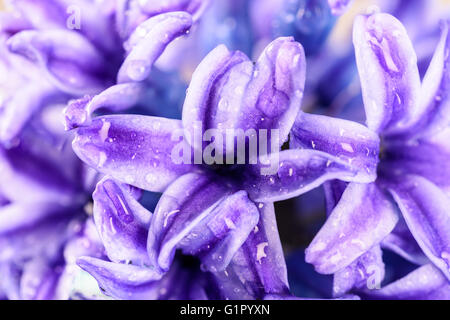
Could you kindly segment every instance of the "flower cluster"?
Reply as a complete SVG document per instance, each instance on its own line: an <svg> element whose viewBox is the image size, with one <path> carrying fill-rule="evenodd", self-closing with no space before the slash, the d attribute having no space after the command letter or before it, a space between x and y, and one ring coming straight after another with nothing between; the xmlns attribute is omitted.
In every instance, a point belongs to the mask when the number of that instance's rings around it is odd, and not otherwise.
<svg viewBox="0 0 450 320"><path fill-rule="evenodd" d="M450 6L437 1L376 1L377 7L356 1L332 0L70 0L9 0L0 7L0 298L18 299L450 299ZM353 25L353 46L346 25Z"/></svg>

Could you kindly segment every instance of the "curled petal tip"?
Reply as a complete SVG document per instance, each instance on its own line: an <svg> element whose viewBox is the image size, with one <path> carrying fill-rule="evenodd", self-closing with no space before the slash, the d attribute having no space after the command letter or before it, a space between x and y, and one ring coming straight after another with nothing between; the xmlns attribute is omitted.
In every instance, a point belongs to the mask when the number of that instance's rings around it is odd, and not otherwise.
<svg viewBox="0 0 450 320"><path fill-rule="evenodd" d="M90 120L90 116L86 109L87 106L91 100L90 96L86 95L86 96L80 99L70 101L67 106L64 110L64 115L65 127L66 131L72 130L81 126L89 124Z"/></svg>
<svg viewBox="0 0 450 320"><path fill-rule="evenodd" d="M129 53L121 67L118 74L118 83L138 81L142 81L147 78L154 63L161 55L169 44L176 38L186 34L192 25L192 17L188 13L182 12L170 12L152 17L139 25L130 37L125 46Z"/></svg>

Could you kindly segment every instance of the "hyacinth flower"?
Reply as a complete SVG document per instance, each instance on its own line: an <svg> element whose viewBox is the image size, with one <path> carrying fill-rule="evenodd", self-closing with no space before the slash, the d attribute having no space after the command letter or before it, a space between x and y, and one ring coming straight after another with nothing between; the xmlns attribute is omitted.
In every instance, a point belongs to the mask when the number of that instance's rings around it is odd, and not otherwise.
<svg viewBox="0 0 450 320"><path fill-rule="evenodd" d="M317 113L323 113L331 116L335 116L363 123L365 119L364 109L360 108L362 99L359 80L355 62L354 51L352 47L349 35L352 30L347 30L345 22L338 21L332 34L323 45L319 53L311 57L308 63L310 67L307 79L307 89L305 103L305 109L312 110ZM433 55L433 49L439 40L440 33L436 21L448 18L450 14L448 7L443 6L441 2L436 0L398 1L388 1L380 0L375 2L376 6L367 7L355 1L354 6L355 11L377 10L383 12L390 13L403 23L416 50L418 61L419 73L423 75ZM342 21L346 21L349 17L343 17ZM333 77L334 81L330 83L329 78ZM419 27L417 23L419 18L421 22Z"/></svg>
<svg viewBox="0 0 450 320"><path fill-rule="evenodd" d="M192 18L188 13L180 12L171 12L152 17L145 21L131 34L126 43L128 54L125 59L117 74L117 84L110 87L93 97L87 96L74 101L69 104L65 113L67 130L90 122L91 114L97 110L106 108L111 111L117 112L138 105L142 105L147 108L147 112L171 114L167 107L162 108L157 104L172 106L177 104L178 94L173 99L173 92L161 97L159 91L165 91L164 87L169 84L179 92L184 87L179 84L172 82L160 72L151 69L154 64L164 51L167 45L176 38L186 33L192 25ZM151 73L158 75L159 79L149 77Z"/></svg>
<svg viewBox="0 0 450 320"><path fill-rule="evenodd" d="M152 261L151 257L154 243L153 224L159 229L158 213L153 214L144 208L138 201L140 194L137 189L116 181L108 176L99 182L93 195L95 224L106 251L107 257L79 256L77 263L97 280L100 288L107 296L117 299L187 299L191 300L220 299L298 299L289 293L286 277L286 268L280 242L276 230L276 224L272 205L261 211L261 220L249 234L239 235L247 222L254 225L258 215L257 209L248 203L248 198L244 192L230 196L209 208L210 217L192 229L188 226L177 236L180 245L167 270L161 271ZM210 246L228 246L242 237L247 237L246 241L236 253L224 270L218 270L207 266ZM174 204L177 200L170 196L168 187L155 211L165 210L168 202ZM268 240L256 245L256 252L251 253L250 246L261 240ZM171 211L162 224L168 223L168 218L177 212ZM229 214L231 210L240 217L236 219ZM355 296L345 296L344 299L355 299ZM218 259L226 258L216 252ZM80 297L86 297L81 289ZM205 240L211 244L205 246ZM236 239L230 242L231 236ZM263 259L267 261L261 266Z"/></svg>
<svg viewBox="0 0 450 320"><path fill-rule="evenodd" d="M0 80L1 99L0 102L0 143L6 146L16 144L16 139L25 125L38 110L42 109L45 104L49 101L59 102L63 103L67 96L62 94L50 83L42 79L42 75L36 67L20 56L9 54L4 43L6 36L5 34L0 34L0 69L3 76ZM13 94L17 88L21 88L21 94Z"/></svg>
<svg viewBox="0 0 450 320"><path fill-rule="evenodd" d="M153 61L160 55L164 47L178 35L186 32L192 23L184 20L191 20L189 14L180 17L187 26L181 26L175 21L162 18L153 22L153 25L160 22L158 32L167 35L161 38L149 32L148 28L152 23L147 21L153 17L164 13L177 12L181 13L188 3L196 3L191 11L198 17L200 4L207 1L173 1L169 7L165 1L139 1L139 6L137 1L106 1L94 2L81 0L73 4L63 0L43 1L12 1L14 11L10 14L20 14L30 26L12 36L8 42L11 52L21 54L37 64L44 70L50 80L62 91L77 96L87 94L95 94L117 82L121 83L131 80L140 81L147 77ZM145 36L147 41L153 37L162 40L157 51L143 44ZM149 12L144 19L134 19L132 24L129 20L123 21L125 17L131 17L137 9L142 15L145 9ZM149 65L138 65L144 59ZM7 25L3 28L10 29L14 26ZM172 29L166 25L173 23ZM124 35L123 28L128 30ZM133 75L140 79L134 79Z"/></svg>
<svg viewBox="0 0 450 320"><path fill-rule="evenodd" d="M0 182L0 192L4 200L0 206L0 267L2 271L0 282L0 290L8 299L54 299L60 276L66 264L62 253L66 243L77 231L78 225L82 224L86 216L82 208L90 191L83 183L88 180L81 164L68 147L60 149L54 147L62 142L54 138L50 140L46 134L30 128L21 134L20 145L8 148L0 147L0 170L2 178ZM66 166L59 166L62 161Z"/></svg>
<svg viewBox="0 0 450 320"><path fill-rule="evenodd" d="M202 269L226 277L233 273L239 279L246 274L259 279L254 286L247 289L253 297L261 298L268 294L287 294L285 267L277 232L272 201L293 197L318 186L324 181L331 179L342 179L348 181L373 181L375 172L350 165L348 160L340 160L325 153L311 150L279 150L288 137L291 126L299 110L304 86L305 66L303 48L291 38L279 38L268 46L255 65L242 53L229 51L223 46L219 46L206 57L195 71L184 103L182 120L177 120L135 115L104 116L93 118L91 124L77 128L73 146L75 152L87 164L123 183L154 192L163 192L150 224L146 248L139 244L140 254L129 260L151 265L153 271L159 274L169 272L177 250L200 259ZM190 160L199 151L207 150L208 146L189 138L180 140L173 133L193 137L199 124L203 133L212 128L222 133L227 128L256 129L278 129L280 139L271 138L271 153L261 155L264 160L253 164L224 165L217 157L210 163L176 162L173 157L173 148L178 147L175 158L181 153ZM224 146L214 139L209 147L213 146L217 155L235 155L235 144ZM277 158L276 172L262 175L261 168L273 163L267 159ZM108 229L109 215L97 223L97 228ZM137 226L129 227L130 231L135 230L135 237L148 227L141 225L141 232L136 231ZM371 132L364 127L355 124L363 135ZM256 275L249 275L248 263L253 264ZM121 224L135 220L123 215Z"/></svg>
<svg viewBox="0 0 450 320"><path fill-rule="evenodd" d="M7 36L6 44L10 52L22 56L37 66L53 91L63 96L65 100L83 97L87 101L94 95L108 88L114 93L120 91L139 100L146 113L169 115L170 111L157 109L158 104L177 105L182 97L178 92L184 92L185 86L176 75L155 71L154 77L150 74L153 64L163 52L166 46L179 36L185 34L193 23L190 13L172 11L187 8L198 18L206 1L186 1L168 6L163 2L140 1L139 12L144 10L141 6L146 6L148 12L138 25L129 25L123 18L129 16L131 8L136 12L137 4L124 4L131 1L116 1L94 2L81 0L74 3L60 0L46 1L35 1L22 0L11 2L11 9L2 15L3 23L2 30ZM37 108L35 103L30 102L19 108L13 106L8 108L15 117L28 119ZM82 111L74 112L75 121L82 121L86 116ZM27 71L23 65L13 72ZM102 101L102 107L109 108L108 101ZM129 32L123 32L124 23ZM32 89L37 90L38 85L34 85ZM122 109L128 106L121 104ZM188 6L188 2L194 3ZM153 39L160 41L148 41Z"/></svg>
<svg viewBox="0 0 450 320"><path fill-rule="evenodd" d="M377 297L395 297L395 291L404 292L397 297L407 297L410 290L410 297L430 298L448 295L450 222L447 170L448 162L448 75L448 22L443 23L441 39L421 85L414 50L402 24L390 14L375 13L370 15L360 16L355 20L353 38L368 127L380 136L381 145L376 181L368 184L355 183L345 184L337 182L330 183L327 187L328 207L332 209L326 222L306 251L306 260L314 265L318 273L335 274L335 293L338 295L353 289L362 289L368 278L377 270L379 276L378 283L382 280L384 267L381 255L380 245L393 250L407 259L418 264L433 263L427 267L422 267L405 278L388 286L378 293ZM343 135L350 130L338 119L333 126L329 121L326 127L320 124L321 116L299 115L292 131L292 138L299 145L306 146L314 142L316 149L334 150L333 154L342 157L359 151L340 144ZM421 276L430 279L430 284L416 282L412 286L410 280Z"/></svg>
<svg viewBox="0 0 450 320"><path fill-rule="evenodd" d="M80 257L77 261L80 266L96 278L100 287L107 295L117 299L190 299L194 300L205 299L249 299L262 296L260 290L255 291L261 284L257 276L247 270L239 275L246 277L247 285L252 291L241 285L234 269L230 267L221 273L202 270L198 259L189 256L177 254L167 272L162 272L151 263L147 250L147 245L149 234L148 230L156 217L138 202L139 194L138 189L117 182L106 176L98 185L93 195L94 203L94 220L102 242L105 247L108 260L89 256ZM235 204L228 202L227 206L240 209L240 213L247 213L245 205ZM244 262L234 268L238 270L249 267ZM255 208L252 213L244 222L255 219ZM245 194L232 199L238 201L245 201ZM214 225L215 218L209 222L210 228ZM167 202L167 198L160 201L162 205ZM219 205L223 209L225 204ZM215 208L216 213L220 208Z"/></svg>

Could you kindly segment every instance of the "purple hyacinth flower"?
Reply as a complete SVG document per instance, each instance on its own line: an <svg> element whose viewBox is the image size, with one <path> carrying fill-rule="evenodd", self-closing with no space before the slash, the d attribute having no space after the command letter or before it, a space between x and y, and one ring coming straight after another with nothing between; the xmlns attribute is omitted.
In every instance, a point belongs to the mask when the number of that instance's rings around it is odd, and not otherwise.
<svg viewBox="0 0 450 320"><path fill-rule="evenodd" d="M198 207L199 202L204 202L205 194L196 194L194 199L185 202L183 212L170 209L178 203L179 192L191 192L187 186L191 185L193 176L182 178L184 183L173 184L165 191L153 215L139 204L136 189L107 177L98 183L94 196L94 220L110 261L102 257L85 256L77 259L78 265L94 277L105 295L119 299L293 299L288 288L286 269L280 241L278 237L273 205L269 203L261 204L256 208L243 191L214 203L199 217L181 224L182 214L194 214ZM174 247L180 249L179 253L175 254ZM204 193L213 191L205 188ZM146 232L148 223L151 231ZM160 265L166 268L161 271ZM230 256L230 250L235 251Z"/></svg>
<svg viewBox="0 0 450 320"><path fill-rule="evenodd" d="M65 112L67 129L72 129L78 126L88 124L92 113L96 110L106 108L110 111L120 111L140 103L146 106L151 105L155 99L152 88L156 86L153 80L149 76L155 61L161 56L168 44L178 37L185 34L192 25L192 18L188 13L180 12L170 12L152 17L142 22L130 36L125 43L125 47L127 51L127 55L117 74L117 84L110 87L92 98L88 96L70 103Z"/></svg>
<svg viewBox="0 0 450 320"><path fill-rule="evenodd" d="M449 73L447 52L449 47L447 22L443 23L441 39L421 86L414 50L403 26L398 20L388 14L377 13L356 18L354 26L354 41L357 63L360 76L368 127L379 135L381 140L380 161L377 166L378 179L370 184L351 183L347 186L339 182L330 184L327 192L329 204L333 209L327 221L308 248L306 254L306 260L314 265L319 272L328 274L347 270L354 273L359 269L369 273L362 277L366 280L371 273L366 268L373 267L383 272L381 253L378 247L381 243L415 262L424 261L411 239L411 234L425 255L448 279L449 275L450 224L447 171L448 161L448 119L446 115L449 104L447 90ZM305 121L300 115L293 130L293 139L302 145L308 144L300 135ZM325 144L317 145L319 149L331 150L335 147L335 155L344 157L344 153L329 135ZM337 289L340 294L358 285L359 279L353 279L351 283L346 284ZM410 234L402 226L395 229L399 216L395 202L403 215L399 223L406 223ZM312 132L310 141L323 136L322 127L316 127L317 132ZM338 119L335 126L329 125L336 132L346 129ZM352 153L358 151L353 148Z"/></svg>
<svg viewBox="0 0 450 320"><path fill-rule="evenodd" d="M5 125L1 132L5 141L15 138L17 134L35 112L41 109L48 98L55 99L55 95L65 102L69 99L84 97L81 102L74 102L71 113L66 114L73 123L72 127L84 121L89 121L90 113L97 109L110 107L109 100L101 97L87 106L90 96L94 96L109 87L112 93L119 91L123 92L123 104L116 103L110 112L126 109L126 92L135 99L146 102L145 106L150 105L149 101L172 100L177 91L185 91L184 85L168 86L161 91L160 77L156 80L150 74L153 64L173 40L189 31L193 20L198 19L207 1L186 1L166 7L167 2L122 1L95 2L79 1L72 4L59 0L43 1L27 1L13 1L11 11L5 14L5 23L1 29L7 48L5 55L6 66L12 72L26 75L20 82L29 81L32 75L32 82L20 96L10 100L0 118ZM122 15L128 16L129 12L122 6L126 2L133 8L139 7L139 12L145 12L143 20L130 27L126 36L122 36L120 28ZM16 62L11 66L13 60L18 60L20 56L26 60L22 65ZM158 114L168 114L160 111L152 105L151 112ZM164 75L168 82L173 82L174 75ZM8 121L15 116L19 121ZM188 12L197 15L193 18ZM21 19L12 19L17 16Z"/></svg>
<svg viewBox="0 0 450 320"><path fill-rule="evenodd" d="M288 136L289 130L299 110L303 90L304 76L304 59L302 47L289 38L281 38L274 41L263 53L255 66L240 52L231 53L222 45L212 51L199 66L193 76L184 105L182 121L162 118L133 115L105 116L94 118L91 124L77 129L73 146L75 151L82 160L102 173L110 175L118 180L149 191L161 192L178 177L190 172L200 170L208 177L211 173L207 166L187 162L175 163L171 154L175 146L188 151L185 155L202 148L189 139L172 139L172 133L182 130L188 136L192 137L191 132L195 130L194 124L203 123L203 130L214 129L225 132L225 128L279 130L280 141L276 142L271 154L264 156L269 159L279 157L279 173L270 175L260 175L261 163L251 166L232 167L230 173L242 169L242 178L231 179L233 188L244 188L256 202L283 199L297 195L316 186L328 179L338 178L350 181L371 181L375 176L365 168L361 174L359 166L351 166L349 157L344 161L330 156L323 152L307 150L289 150L277 152ZM234 152L232 147L223 149L224 155Z"/></svg>
<svg viewBox="0 0 450 320"><path fill-rule="evenodd" d="M247 299L262 298L266 293L288 295L286 273L281 248L277 234L272 231L277 229L272 205L263 210L262 220L258 222L258 210L242 192L234 197L229 197L209 209L215 214L194 226L192 222L177 236L183 244L181 249L184 254L198 256L204 265L212 261L211 255L216 254L219 260L228 260L226 269L218 271L206 270L196 259L178 255L171 257L170 266L165 270L160 270L157 261L152 261L155 245L159 244L152 230L158 230L162 223L169 233L161 235L167 238L173 229L167 226L168 220L163 214L169 205L173 205L177 199L165 192L154 215L142 207L136 199L135 189L106 177L97 186L94 196L94 217L99 234L111 262L93 257L82 257L78 259L78 264L95 277L106 294L121 299ZM221 247L225 248L234 242L234 250L238 252L231 258L220 256ZM168 240L165 250L169 255L174 255L173 248ZM202 231L209 231L196 239L195 231L203 227ZM208 255L207 241L216 247ZM232 215L230 209L235 209L240 218ZM274 273L267 273L269 265ZM227 230L228 226L234 226L233 230ZM148 245L150 254L146 254ZM249 209L253 214L247 215ZM194 230L189 236L189 230ZM249 255L255 257L249 260ZM150 223L150 232L147 231Z"/></svg>
<svg viewBox="0 0 450 320"><path fill-rule="evenodd" d="M132 197L124 195L127 187L113 184L109 179L97 186L94 216L109 257L115 264L88 259L81 260L81 266L96 276L101 285L109 287L112 295L123 297L122 291L138 285L134 282L112 281L117 276L136 271L140 274L142 266L150 265L152 270L143 271L138 283L145 282L153 291L156 282L163 281L161 277L172 269L177 250L198 258L203 271L212 273L222 286L221 297L237 297L232 293L238 284L249 297L263 298L267 294L282 296L288 294L285 264L277 231L272 201L289 198L307 191L330 179L341 179L349 181L372 181L375 177L371 157L377 154L378 137L373 138L365 127L356 125L366 139L370 154L363 152L353 162L351 155L341 160L321 151L295 149L280 151L281 145L287 140L290 128L299 111L303 89L305 72L304 54L301 46L290 38L279 38L268 46L255 65L242 53L229 51L223 46L219 46L206 57L194 73L185 101L182 121L169 119L132 115L101 116L93 119L90 125L77 128L73 147L78 156L89 165L121 182L154 192L164 192L151 219L146 249L148 254L146 259L142 241L147 226L143 219L142 209ZM235 155L235 144L221 146L216 139L208 147L190 139L173 139L173 132L192 138L200 122L202 132L215 128L221 133L233 128L259 130L278 129L281 140L271 140L271 151L260 158L278 159L275 173L262 175L261 170L266 162L227 166L219 159L209 163L194 164L190 161L198 150L203 151L214 146L216 153L224 156ZM186 163L177 163L172 154L175 147L180 147L188 156ZM134 261L132 266L123 265L124 260Z"/></svg>
<svg viewBox="0 0 450 320"><path fill-rule="evenodd" d="M7 149L0 146L0 170L2 177L0 184L0 192L2 200L0 206L0 267L5 275L0 281L0 289L8 299L51 299L56 298L60 281L66 262L63 254L64 246L77 232L78 228L88 216L82 210L90 190L85 169L69 148L60 147L64 140L54 135L50 140L48 134L28 127L21 133L18 145Z"/></svg>

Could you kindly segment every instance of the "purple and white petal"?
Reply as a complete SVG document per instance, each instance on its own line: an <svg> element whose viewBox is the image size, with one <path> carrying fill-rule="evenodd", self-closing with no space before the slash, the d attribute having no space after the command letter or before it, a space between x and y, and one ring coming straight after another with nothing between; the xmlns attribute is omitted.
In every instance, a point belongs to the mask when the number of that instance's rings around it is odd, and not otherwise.
<svg viewBox="0 0 450 320"><path fill-rule="evenodd" d="M294 197L306 192L319 186L324 182L328 180L337 179L348 181L352 181L357 173L348 163L326 153L319 151L303 149L291 149L277 153L273 153L264 157L260 157L260 164L248 165L242 180L243 188L248 191L250 198L255 201L279 201Z"/></svg>
<svg viewBox="0 0 450 320"><path fill-rule="evenodd" d="M303 47L291 38L279 38L270 44L262 54L255 66L242 51L230 52L223 46L216 47L200 64L194 73L183 108L183 122L188 140L191 142L196 130L203 132L209 129L218 129L224 136L228 129L237 129L232 132L236 135L243 133L256 134L256 130L268 130L266 142L268 145L274 136L270 130L274 129L278 130L275 145L277 151L286 140L291 127L300 109L301 100L303 93L305 77L305 62ZM225 150L227 154L235 151L236 147L233 143L231 149L227 145Z"/></svg>
<svg viewBox="0 0 450 320"><path fill-rule="evenodd" d="M192 18L188 13L182 12L172 12L159 15L151 18L140 24L131 35L125 45L128 54L118 73L117 78L118 83L141 81L145 80L149 75L152 67L154 63L164 51L167 45L175 39L184 34L189 30L192 24Z"/></svg>
<svg viewBox="0 0 450 320"><path fill-rule="evenodd" d="M338 271L334 274L333 289L333 296L340 297L353 290L370 289L381 288L381 282L384 278L385 272L384 264L382 258L382 251L379 245L376 245L370 249L348 266Z"/></svg>
<svg viewBox="0 0 450 320"><path fill-rule="evenodd" d="M197 130L202 134L209 129L216 129L221 130L234 128L236 120L235 117L239 112L245 89L250 79L253 69L253 64L246 55L238 51L234 52L230 52L224 45L220 45L213 50L203 59L194 72L188 89L183 107L183 112L182 117L186 138L195 149L198 150L205 146L197 146L194 140Z"/></svg>
<svg viewBox="0 0 450 320"><path fill-rule="evenodd" d="M66 23L66 18L64 10L55 0L41 0L37 1L33 0L21 0L19 1L15 1L11 3L15 14L19 15L27 21L30 26L31 27L26 29L55 29L65 27Z"/></svg>
<svg viewBox="0 0 450 320"><path fill-rule="evenodd" d="M425 300L450 300L450 284L447 278L443 275L441 271L431 264L427 264L418 268L404 277L378 290L367 291L367 297L374 299L384 299Z"/></svg>
<svg viewBox="0 0 450 320"><path fill-rule="evenodd" d="M257 223L259 218L258 210L254 203L249 200L245 191L235 192L228 186L215 182L215 177L197 173L193 173L184 176L175 181L164 193L158 204L149 232L148 243L149 256L154 265L158 265L162 270L167 271L171 265L176 249L180 249L185 254L199 257L202 264L202 269L214 272L224 270L236 252L244 242Z"/></svg>
<svg viewBox="0 0 450 320"><path fill-rule="evenodd" d="M418 246L417 242L409 230L404 220L405 219L400 219L396 226L390 234L382 241L381 246L394 252L402 257L408 261L419 265L423 265L429 263L429 259L425 256L421 248Z"/></svg>
<svg viewBox="0 0 450 320"><path fill-rule="evenodd" d="M9 38L7 43L10 51L21 55L38 65L46 75L49 81L62 91L69 94L76 95L95 93L100 91L107 85L103 79L105 67L105 62L104 58L100 52L94 45L81 35L74 31L58 29L44 31L30 30L23 31Z"/></svg>
<svg viewBox="0 0 450 320"><path fill-rule="evenodd" d="M419 176L410 175L403 177L401 181L397 181L388 187L391 193L396 201L411 232L420 247L427 256L443 273L450 280L450 198L438 187L427 179Z"/></svg>
<svg viewBox="0 0 450 320"><path fill-rule="evenodd" d="M146 299L152 300L158 298L159 294L159 282L163 276L151 268L141 267L129 264L115 263L87 256L78 258L77 263L79 266L93 276L97 281L100 287L106 294L119 299L131 299L135 300Z"/></svg>
<svg viewBox="0 0 450 320"><path fill-rule="evenodd" d="M301 112L298 116L291 132L290 148L303 148L312 149L325 152L346 161L358 171L355 181L362 182L371 182L375 180L376 176L376 169L378 162L379 147L380 141L378 135L364 126L355 122L318 115L309 114Z"/></svg>
<svg viewBox="0 0 450 320"><path fill-rule="evenodd" d="M412 174L423 176L444 190L450 195L450 163L448 160L450 156L450 128L430 137L414 140L394 140L386 141L382 160L379 166L379 176L385 179L402 179L403 175Z"/></svg>
<svg viewBox="0 0 450 320"><path fill-rule="evenodd" d="M313 264L318 273L331 274L349 265L375 245L379 244L394 228L398 220L398 215L390 198L374 183L366 184L350 183L344 192L339 202L307 249L305 258L307 262Z"/></svg>
<svg viewBox="0 0 450 320"><path fill-rule="evenodd" d="M209 3L210 0L170 0L166 1L154 0L146 0L142 1L139 1L139 6L141 10L150 16L160 14L165 12L180 11L184 11L190 13L193 17L194 22L199 18Z"/></svg>
<svg viewBox="0 0 450 320"><path fill-rule="evenodd" d="M56 266L49 265L49 262L39 257L27 262L26 261L20 280L20 297L24 300L49 300L55 298L55 291L60 274Z"/></svg>
<svg viewBox="0 0 450 320"><path fill-rule="evenodd" d="M20 135L22 130L36 114L43 107L50 101L57 101L63 97L63 94L57 93L55 88L44 80L39 83L31 83L19 89L19 93L12 95L0 108L0 141L7 145Z"/></svg>
<svg viewBox="0 0 450 320"><path fill-rule="evenodd" d="M420 119L414 129L413 135L417 136L419 130L419 135L424 136L428 136L440 131L448 127L450 123L450 57L448 53L450 49L449 20L442 23L442 31L440 41L435 51L432 59L423 80L422 85L420 99L420 106L421 110Z"/></svg>
<svg viewBox="0 0 450 320"><path fill-rule="evenodd" d="M241 112L237 116L237 123L236 127L246 130L251 129L259 130L263 129L272 130L276 129L279 130L279 148L286 140L297 115L300 110L305 83L306 62L304 50L300 43L294 41L293 37L280 37L269 44L260 56L255 66L251 81L250 81L243 97Z"/></svg>
<svg viewBox="0 0 450 320"><path fill-rule="evenodd" d="M51 162L48 157L46 159L42 154L37 155L19 146L11 149L4 149L0 147L0 171L1 175L0 184L0 192L10 200L29 203L34 202L48 202L52 201L58 204L65 204L76 203L81 200L76 198L78 187L74 184L64 175L62 171Z"/></svg>
<svg viewBox="0 0 450 320"><path fill-rule="evenodd" d="M326 208L327 216L329 216L339 202L344 192L348 185L348 183L343 181L337 180L332 180L324 183L323 185L326 203Z"/></svg>
<svg viewBox="0 0 450 320"><path fill-rule="evenodd" d="M27 228L31 228L43 220L55 216L67 214L61 207L54 203L48 202L24 203L14 202L0 207L0 236L6 235L21 229Z"/></svg>
<svg viewBox="0 0 450 320"><path fill-rule="evenodd" d="M76 136L73 142L73 148L75 152L82 160L102 173L107 174L119 181L153 192L162 192L173 181L178 177L192 170L194 165L176 161L172 157L172 152L177 146L190 153L190 148L184 140L180 141L178 136L173 136L178 132L182 135L181 121L177 120L154 117L134 115L115 115L94 118L89 126L81 127L76 130Z"/></svg>
<svg viewBox="0 0 450 320"><path fill-rule="evenodd" d="M419 119L420 113L418 101L420 96L420 82L415 51L403 25L391 15L382 13L376 13L371 15L356 17L353 30L353 40L355 48L356 60L360 78L365 109L369 129L386 134L400 133L404 131Z"/></svg>
<svg viewBox="0 0 450 320"><path fill-rule="evenodd" d="M113 179L106 177L98 183L92 196L94 203L93 214L96 226L109 259L114 262L124 262L126 261L135 265L149 265L146 247L148 230L152 214L141 205L134 197L129 186L120 183L116 183Z"/></svg>
<svg viewBox="0 0 450 320"><path fill-rule="evenodd" d="M58 29L75 29L97 45L102 49L110 52L117 49L116 36L114 32L111 32L113 25L113 16L115 8L115 1L75 1L77 2L62 0L22 0L18 1L12 1L12 6L15 10L9 15L19 16L27 22L26 27L21 29L51 30Z"/></svg>
<svg viewBox="0 0 450 320"><path fill-rule="evenodd" d="M82 126L89 125L91 122L91 115L98 109L106 108L113 112L118 112L130 108L138 103L145 96L146 90L146 86L142 83L125 83L112 86L91 98L88 95L80 99L70 101L64 112L66 129L69 130Z"/></svg>
<svg viewBox="0 0 450 320"><path fill-rule="evenodd" d="M40 219L35 215L28 220L22 222L16 221L13 223L5 223L3 227L5 232L0 235L0 261L26 261L38 256L49 261L53 261L58 260L69 235L68 232L68 226L78 212L74 210L57 208L60 210L52 208L50 213L44 213L41 211L42 215ZM26 209L30 210L31 206L23 206L14 208L14 210ZM21 212L22 217L29 211ZM36 204L36 210L41 210Z"/></svg>
<svg viewBox="0 0 450 320"><path fill-rule="evenodd" d="M226 270L215 275L224 295L223 299L261 299L270 294L279 295L289 295L289 287L287 279L287 270L277 228L273 203L258 203L260 215L259 223L256 225L246 241L234 256Z"/></svg>

